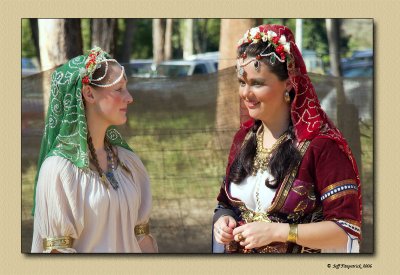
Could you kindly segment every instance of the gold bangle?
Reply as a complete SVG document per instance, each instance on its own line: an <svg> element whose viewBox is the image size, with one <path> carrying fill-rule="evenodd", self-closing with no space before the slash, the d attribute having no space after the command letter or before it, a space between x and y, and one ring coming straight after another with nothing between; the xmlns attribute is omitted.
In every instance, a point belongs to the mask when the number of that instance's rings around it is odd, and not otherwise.
<svg viewBox="0 0 400 275"><path fill-rule="evenodd" d="M149 227L149 223L144 224L136 225L134 229L135 235L148 235L150 232Z"/></svg>
<svg viewBox="0 0 400 275"><path fill-rule="evenodd" d="M71 248L72 246L73 241L72 237L68 236L64 236L62 237L57 237L47 238L43 239L43 246L44 250L46 250L51 249L49 250L58 249Z"/></svg>
<svg viewBox="0 0 400 275"><path fill-rule="evenodd" d="M289 233L287 238L287 242L296 243L297 243L298 231L298 224L289 224Z"/></svg>

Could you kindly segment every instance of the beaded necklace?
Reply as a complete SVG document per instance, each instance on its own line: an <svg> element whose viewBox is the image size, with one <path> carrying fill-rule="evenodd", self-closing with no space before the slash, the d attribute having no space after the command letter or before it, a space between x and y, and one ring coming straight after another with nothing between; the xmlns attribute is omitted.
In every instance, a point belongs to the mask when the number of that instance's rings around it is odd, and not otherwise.
<svg viewBox="0 0 400 275"><path fill-rule="evenodd" d="M113 153L111 147L112 146L106 146L105 151L106 149L107 157L107 163L108 169L106 173L105 173L108 180L114 190L117 190L119 186L119 184L117 180L115 178L114 173L113 173L116 168Z"/></svg>

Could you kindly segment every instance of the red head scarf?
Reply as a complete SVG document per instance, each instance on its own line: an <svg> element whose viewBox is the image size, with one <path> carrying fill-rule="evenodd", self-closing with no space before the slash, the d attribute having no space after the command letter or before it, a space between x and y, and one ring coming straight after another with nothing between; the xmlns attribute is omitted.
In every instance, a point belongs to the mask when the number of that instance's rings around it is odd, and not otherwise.
<svg viewBox="0 0 400 275"><path fill-rule="evenodd" d="M287 54L287 66L289 78L293 86L295 94L294 100L291 104L291 118L295 131L296 138L300 142L304 140L310 140L317 136L329 138L335 141L343 152L347 155L351 162L356 176L358 191L359 206L361 216L362 207L360 181L358 169L353 155L345 139L342 134L331 121L321 107L313 86L307 72L303 58L295 42L294 37L290 29L285 26L279 25L260 25L258 30L266 35L269 30L276 33L278 38L284 35L287 43L290 43L290 50ZM248 117L248 111L242 102L241 105L241 119ZM240 42L246 43L246 39Z"/></svg>

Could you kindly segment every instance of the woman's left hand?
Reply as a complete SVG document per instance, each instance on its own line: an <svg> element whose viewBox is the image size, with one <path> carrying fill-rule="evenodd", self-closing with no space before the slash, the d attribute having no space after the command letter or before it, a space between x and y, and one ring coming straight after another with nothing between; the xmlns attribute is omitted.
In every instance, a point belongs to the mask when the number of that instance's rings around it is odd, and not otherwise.
<svg viewBox="0 0 400 275"><path fill-rule="evenodd" d="M261 247L269 244L273 242L285 242L289 231L289 227L288 224L282 223L253 222L252 222L251 223L245 224L235 228L233 232L234 237L235 241L240 242L240 245L245 247L245 249L249 249Z"/></svg>

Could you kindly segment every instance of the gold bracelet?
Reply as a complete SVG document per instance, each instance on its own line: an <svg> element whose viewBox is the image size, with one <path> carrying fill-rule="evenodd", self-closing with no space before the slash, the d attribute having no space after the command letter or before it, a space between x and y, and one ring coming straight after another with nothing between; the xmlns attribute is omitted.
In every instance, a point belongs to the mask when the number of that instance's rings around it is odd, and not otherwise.
<svg viewBox="0 0 400 275"><path fill-rule="evenodd" d="M298 231L298 224L289 224L289 233L287 238L287 242L296 243L297 243Z"/></svg>
<svg viewBox="0 0 400 275"><path fill-rule="evenodd" d="M149 223L144 224L136 225L134 229L135 235L148 235L150 232L149 227Z"/></svg>
<svg viewBox="0 0 400 275"><path fill-rule="evenodd" d="M64 236L62 237L57 237L47 238L43 239L43 246L44 250L46 250L51 249L49 250L58 249L71 248L72 246L73 241L72 237L68 236Z"/></svg>

